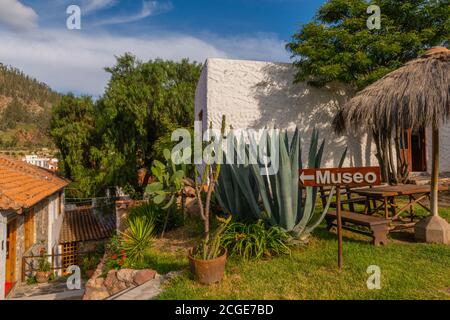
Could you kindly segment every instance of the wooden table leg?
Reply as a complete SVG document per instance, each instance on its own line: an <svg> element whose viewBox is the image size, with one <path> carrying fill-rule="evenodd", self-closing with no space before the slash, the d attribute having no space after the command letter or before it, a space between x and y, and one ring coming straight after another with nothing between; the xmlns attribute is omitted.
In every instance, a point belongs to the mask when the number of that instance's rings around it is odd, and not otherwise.
<svg viewBox="0 0 450 320"><path fill-rule="evenodd" d="M388 201L387 197L385 197L383 198L384 204L385 218L387 219L389 218L388 205Z"/></svg>
<svg viewBox="0 0 450 320"><path fill-rule="evenodd" d="M389 202L391 207L392 217L395 217L396 215L396 210L395 197L391 197Z"/></svg>
<svg viewBox="0 0 450 320"><path fill-rule="evenodd" d="M409 196L410 212L410 218L412 223L414 219L413 203L412 205L413 199L412 195Z"/></svg>

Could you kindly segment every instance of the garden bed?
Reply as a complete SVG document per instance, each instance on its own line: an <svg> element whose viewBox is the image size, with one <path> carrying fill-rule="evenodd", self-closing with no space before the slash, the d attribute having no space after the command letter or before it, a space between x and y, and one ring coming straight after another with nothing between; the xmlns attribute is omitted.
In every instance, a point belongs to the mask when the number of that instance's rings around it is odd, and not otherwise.
<svg viewBox="0 0 450 320"><path fill-rule="evenodd" d="M337 241L335 235L327 231L324 226L320 226L307 246L293 249L290 256L281 256L255 261L245 261L235 258L228 259L226 277L222 283L210 286L203 286L194 281L188 272L165 285L163 293L157 298L159 299L294 299L450 299L450 294L444 289L450 287L450 247L443 245L437 245L397 242L375 248L367 237L344 231L344 268L340 272L337 267ZM378 265L381 269L381 290L368 290L366 283L369 275L366 271L369 265Z"/></svg>
<svg viewBox="0 0 450 320"><path fill-rule="evenodd" d="M93 275L86 284L85 293L82 300L102 300L114 295L124 290L142 285L158 276L157 272L151 269L136 270L130 269L112 269L107 272L105 276L104 272L106 259L108 258L106 253L102 260L97 267Z"/></svg>
<svg viewBox="0 0 450 320"><path fill-rule="evenodd" d="M386 246L374 247L370 242L370 238L344 230L344 268L340 272L337 267L337 242L336 235L327 231L325 225L321 225L314 233L308 245L292 249L291 256L280 256L254 261L246 261L236 257L231 257L227 263L226 275L222 283L210 286L203 286L194 281L188 272L166 284L163 293L159 295L158 299L314 299L446 299L450 300L450 267L450 246L416 243L413 235L409 230L390 234L390 243ZM378 265L381 270L381 289L369 290L366 283L370 275L366 272L369 265ZM450 221L450 208L440 208L440 215ZM187 267L187 263L184 258L178 260L174 256L172 263ZM425 211L420 208L415 208L418 216L426 216Z"/></svg>

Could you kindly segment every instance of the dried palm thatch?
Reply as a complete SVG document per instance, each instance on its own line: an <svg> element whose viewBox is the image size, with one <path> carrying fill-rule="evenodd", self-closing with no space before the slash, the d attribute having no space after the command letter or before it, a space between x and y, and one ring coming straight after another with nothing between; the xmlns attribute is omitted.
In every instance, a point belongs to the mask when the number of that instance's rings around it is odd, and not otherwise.
<svg viewBox="0 0 450 320"><path fill-rule="evenodd" d="M362 127L372 128L389 133L396 128L415 128L426 127L440 124L448 119L450 115L450 50L442 47L434 47L418 58L407 63L361 91L353 98L339 111L334 120L334 127L336 132L341 134L348 130L356 131Z"/></svg>

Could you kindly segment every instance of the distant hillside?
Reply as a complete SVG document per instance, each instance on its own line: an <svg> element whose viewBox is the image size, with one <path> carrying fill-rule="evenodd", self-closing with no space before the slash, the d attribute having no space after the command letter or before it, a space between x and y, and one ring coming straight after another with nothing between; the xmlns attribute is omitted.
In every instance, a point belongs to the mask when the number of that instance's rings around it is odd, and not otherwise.
<svg viewBox="0 0 450 320"><path fill-rule="evenodd" d="M5 149L11 150L18 149L33 149L45 147L49 148L53 147L48 134L48 130L51 113L51 107L60 100L60 95L52 90L49 86L37 80L26 75L18 69L6 66L0 63L0 150Z"/></svg>

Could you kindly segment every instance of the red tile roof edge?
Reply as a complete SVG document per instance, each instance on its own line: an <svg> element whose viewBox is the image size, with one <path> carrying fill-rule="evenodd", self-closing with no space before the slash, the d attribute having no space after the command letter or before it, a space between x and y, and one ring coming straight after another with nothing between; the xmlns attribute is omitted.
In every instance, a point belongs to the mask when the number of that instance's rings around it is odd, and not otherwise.
<svg viewBox="0 0 450 320"><path fill-rule="evenodd" d="M0 209L5 210L13 210L20 214L21 214L23 210L31 207L67 186L70 181L57 175L55 172L29 164L25 162L13 159L0 155L0 169L6 170L11 173L14 173L25 178L26 177L30 177L38 181L40 180L44 184L49 184L49 190L30 202L22 201L15 196L15 194L8 194L7 189L2 185L0 179Z"/></svg>

